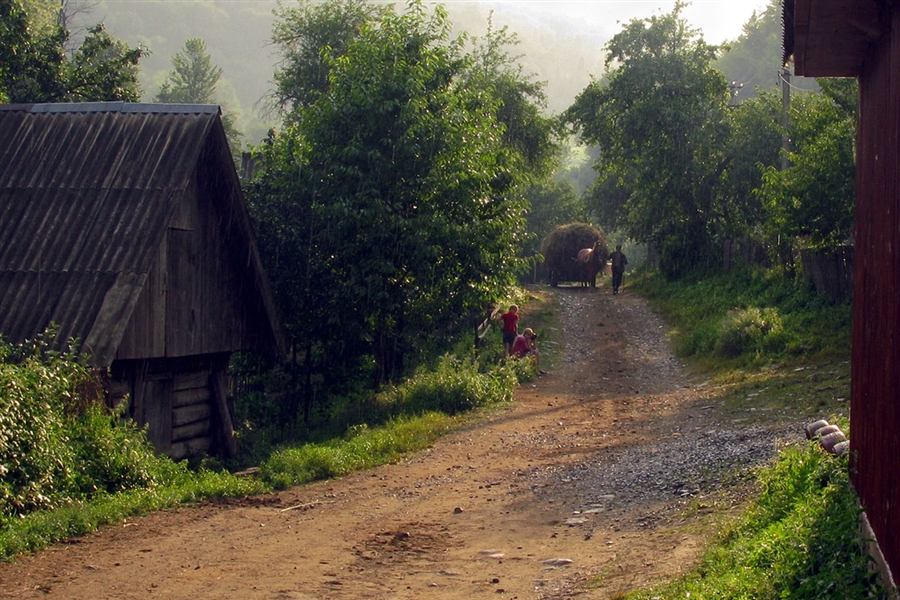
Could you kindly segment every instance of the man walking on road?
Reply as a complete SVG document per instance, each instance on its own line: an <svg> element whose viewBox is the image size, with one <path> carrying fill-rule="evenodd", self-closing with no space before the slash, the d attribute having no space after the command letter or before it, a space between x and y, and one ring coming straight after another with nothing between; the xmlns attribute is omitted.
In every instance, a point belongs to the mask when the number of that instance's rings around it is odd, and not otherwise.
<svg viewBox="0 0 900 600"><path fill-rule="evenodd" d="M614 252L610 256L611 260L613 293L618 294L619 287L622 285L622 281L625 268L628 262L626 256L621 251L621 244L618 244Z"/></svg>

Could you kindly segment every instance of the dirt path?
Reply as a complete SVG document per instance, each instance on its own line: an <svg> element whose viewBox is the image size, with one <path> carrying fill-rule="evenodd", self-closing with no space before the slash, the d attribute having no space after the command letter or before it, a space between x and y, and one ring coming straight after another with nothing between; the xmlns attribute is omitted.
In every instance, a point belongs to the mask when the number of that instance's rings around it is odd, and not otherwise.
<svg viewBox="0 0 900 600"><path fill-rule="evenodd" d="M263 599L268 600L393 598L610 598L649 581L679 573L696 559L707 526L678 528L679 508L716 488L713 465L727 461L760 460L761 436L782 434L723 425L710 386L692 384L669 349L663 325L642 300L627 293L613 296L609 290L559 289L558 294L565 345L551 373L519 389L516 405L477 425L444 438L434 448L398 464L236 503L211 504L159 513L114 526L67 544L0 566L0 599Z"/></svg>

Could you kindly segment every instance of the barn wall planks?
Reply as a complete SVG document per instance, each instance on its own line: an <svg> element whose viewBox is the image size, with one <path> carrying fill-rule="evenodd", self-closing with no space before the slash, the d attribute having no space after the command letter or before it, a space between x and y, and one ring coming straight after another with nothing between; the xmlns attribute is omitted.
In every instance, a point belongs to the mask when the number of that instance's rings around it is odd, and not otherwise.
<svg viewBox="0 0 900 600"><path fill-rule="evenodd" d="M857 199L854 280L851 392L851 477L886 560L896 574L900 569L900 479L894 475L896 458L900 453L900 402L900 346L897 342L900 320L897 300L900 295L900 174L896 166L900 163L900 20L900 3L885 7L889 26L880 40L868 53L859 77L859 125L857 141Z"/></svg>

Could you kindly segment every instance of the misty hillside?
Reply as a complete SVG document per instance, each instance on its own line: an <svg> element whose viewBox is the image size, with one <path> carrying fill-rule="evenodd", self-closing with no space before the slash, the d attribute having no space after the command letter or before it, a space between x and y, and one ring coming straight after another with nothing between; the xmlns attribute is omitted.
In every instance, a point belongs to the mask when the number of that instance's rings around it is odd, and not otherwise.
<svg viewBox="0 0 900 600"><path fill-rule="evenodd" d="M276 0L245 2L217 0L178 1L166 0L139 2L116 0L101 0L77 15L83 26L103 21L112 35L132 45L143 44L152 53L142 60L141 80L146 101L152 99L171 67L171 59L188 38L197 37L204 39L213 62L224 70L218 89L218 99L237 119L237 127L246 134L246 142L256 144L270 126L264 119L264 100L271 88L271 79L278 56L270 41ZM603 69L602 47L608 38L620 30L621 24L612 22L601 31L574 28L570 21L547 19L535 22L509 4L496 4L493 20L495 27L506 26L518 35L521 43L515 53L520 55L524 71L547 83L548 107L551 112L560 112L569 106L574 98L589 82L592 75L599 77ZM727 77L749 83L743 93L751 93L754 84L768 86L776 83L780 57L780 22L771 10L751 25L720 66ZM451 20L458 30L477 36L485 32L491 14L486 6L472 2L454 2L447 5Z"/></svg>

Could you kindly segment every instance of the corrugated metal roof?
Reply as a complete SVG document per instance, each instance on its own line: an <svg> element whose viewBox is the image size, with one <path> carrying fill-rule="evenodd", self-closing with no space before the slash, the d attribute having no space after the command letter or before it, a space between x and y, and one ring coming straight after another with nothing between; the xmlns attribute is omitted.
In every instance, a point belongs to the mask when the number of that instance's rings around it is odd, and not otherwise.
<svg viewBox="0 0 900 600"><path fill-rule="evenodd" d="M104 343L92 329L105 318L99 312L120 314L136 297L169 222L192 177L203 146L220 110L217 106L111 103L23 105L0 105L0 331L12 342L34 337L53 321L61 326L59 339L76 338Z"/></svg>

